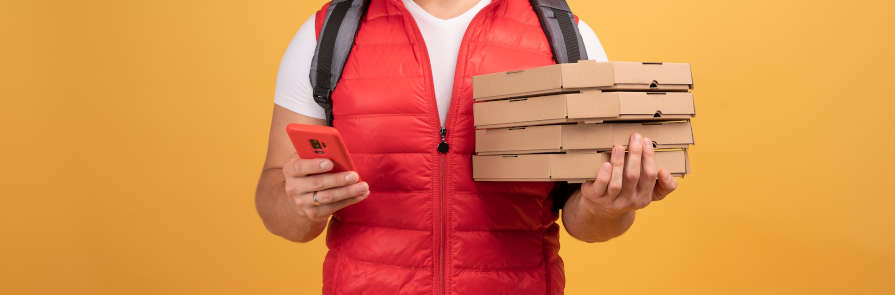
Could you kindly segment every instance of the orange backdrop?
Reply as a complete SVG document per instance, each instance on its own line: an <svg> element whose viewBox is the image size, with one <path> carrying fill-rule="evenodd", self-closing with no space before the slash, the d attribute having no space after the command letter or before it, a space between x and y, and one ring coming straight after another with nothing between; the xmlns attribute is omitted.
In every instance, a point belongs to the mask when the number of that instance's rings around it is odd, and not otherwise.
<svg viewBox="0 0 895 295"><path fill-rule="evenodd" d="M3 0L0 4L0 170L2 238L0 245L0 294L315 294L320 290L323 243L293 244L266 232L255 212L252 197L264 154L276 71L281 56L294 32L323 1L108 1ZM697 143L691 154L694 171L671 198L645 209L630 232L606 244L584 244L564 235L561 253L566 260L568 294L736 294L880 294L892 291L895 239L892 184L895 98L892 89L894 7L891 1L708 1L578 1L569 1L574 10L596 30L612 60L680 61L693 63L698 114L694 123Z"/></svg>

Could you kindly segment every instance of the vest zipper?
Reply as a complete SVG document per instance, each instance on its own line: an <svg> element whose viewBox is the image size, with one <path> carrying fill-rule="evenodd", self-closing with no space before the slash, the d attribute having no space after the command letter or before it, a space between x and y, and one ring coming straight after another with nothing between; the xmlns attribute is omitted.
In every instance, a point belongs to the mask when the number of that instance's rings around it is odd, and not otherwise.
<svg viewBox="0 0 895 295"><path fill-rule="evenodd" d="M439 225L440 231L439 264L439 287L441 295L446 293L445 278L445 255L446 233L445 210L445 177L446 169L445 161L446 154L450 148L446 140L446 128L442 127L440 131L441 142L437 145L437 151L439 152L440 182L440 202Z"/></svg>
<svg viewBox="0 0 895 295"><path fill-rule="evenodd" d="M439 240L439 247L437 276L439 293L446 294L446 286L445 279L446 275L445 266L446 231L447 227L445 220L446 188L445 190L446 178L446 154L449 149L446 134L446 127L452 125L458 103L458 96L457 85L459 80L455 78L461 75L455 71L455 77L451 101L449 105L446 119L439 131L441 140L437 146L439 154L440 178L440 196L439 221L438 228L440 232L437 236ZM434 99L434 85L431 77L432 71L427 49L424 44L424 40L415 21L406 8L400 0L396 0L396 4L403 13L405 21L405 30L412 33L417 41L418 39L423 45L418 49L422 53L421 58L425 60L425 68L429 75L427 79L430 89L430 93L433 99L432 103L433 121L433 125L441 125L438 113L437 103ZM468 46L469 28L476 25L481 22L482 15L490 12L498 1L493 1L478 12L473 18L467 28L461 41L461 52ZM458 55L457 68L462 61Z"/></svg>

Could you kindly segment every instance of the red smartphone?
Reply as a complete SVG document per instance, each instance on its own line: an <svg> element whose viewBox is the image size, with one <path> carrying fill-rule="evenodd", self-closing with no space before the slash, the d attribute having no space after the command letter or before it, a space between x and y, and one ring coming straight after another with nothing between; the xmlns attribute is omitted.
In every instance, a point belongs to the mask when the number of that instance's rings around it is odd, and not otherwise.
<svg viewBox="0 0 895 295"><path fill-rule="evenodd" d="M330 159L333 163L333 169L328 172L336 172L351 171L355 170L354 165L340 134L335 128L326 126L301 124L293 123L287 126L286 130L299 157L303 159L320 158L325 158Z"/></svg>

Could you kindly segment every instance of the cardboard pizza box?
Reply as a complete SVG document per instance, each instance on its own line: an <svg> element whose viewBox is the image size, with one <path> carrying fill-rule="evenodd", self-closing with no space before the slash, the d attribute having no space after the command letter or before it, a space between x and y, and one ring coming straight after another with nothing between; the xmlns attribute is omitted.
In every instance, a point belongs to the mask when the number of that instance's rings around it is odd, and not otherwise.
<svg viewBox="0 0 895 295"><path fill-rule="evenodd" d="M501 155L472 155L473 179L479 181L557 181L582 182L594 180L600 165L610 160L610 152L591 152L549 153L537 154ZM666 168L673 176L683 176L690 171L686 148L677 150L657 150L655 154L656 165L660 168Z"/></svg>
<svg viewBox="0 0 895 295"><path fill-rule="evenodd" d="M494 154L515 154L557 152L561 152L573 150L596 150L600 151L611 150L614 145L627 145L631 134L639 133L653 141L654 147L659 149L676 148L686 148L689 144L695 144L690 121L659 121L654 122L549 125L476 130L475 150L477 154L483 155Z"/></svg>
<svg viewBox="0 0 895 295"><path fill-rule="evenodd" d="M600 122L642 120L687 120L695 116L695 107L692 93L686 92L618 92L583 91L575 93L568 93L544 96L477 102L473 104L475 128L494 128L539 125L572 122Z"/></svg>
<svg viewBox="0 0 895 295"><path fill-rule="evenodd" d="M575 63L557 64L520 70L479 75L472 78L474 100L481 101L515 97L533 96L574 91L584 89L652 91L687 91L692 88L693 83L690 65L686 63L638 62L596 62L589 59Z"/></svg>

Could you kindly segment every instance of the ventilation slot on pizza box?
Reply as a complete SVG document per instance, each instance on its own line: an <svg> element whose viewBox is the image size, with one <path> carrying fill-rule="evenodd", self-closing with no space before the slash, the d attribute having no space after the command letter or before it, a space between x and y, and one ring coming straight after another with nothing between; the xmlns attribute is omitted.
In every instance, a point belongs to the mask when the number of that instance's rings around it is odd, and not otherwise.
<svg viewBox="0 0 895 295"><path fill-rule="evenodd" d="M662 117L662 113L661 110L657 110L653 115L654 118L660 118Z"/></svg>
<svg viewBox="0 0 895 295"><path fill-rule="evenodd" d="M653 80L651 83L650 81L649 88L657 88L659 83L658 82L657 80Z"/></svg>

